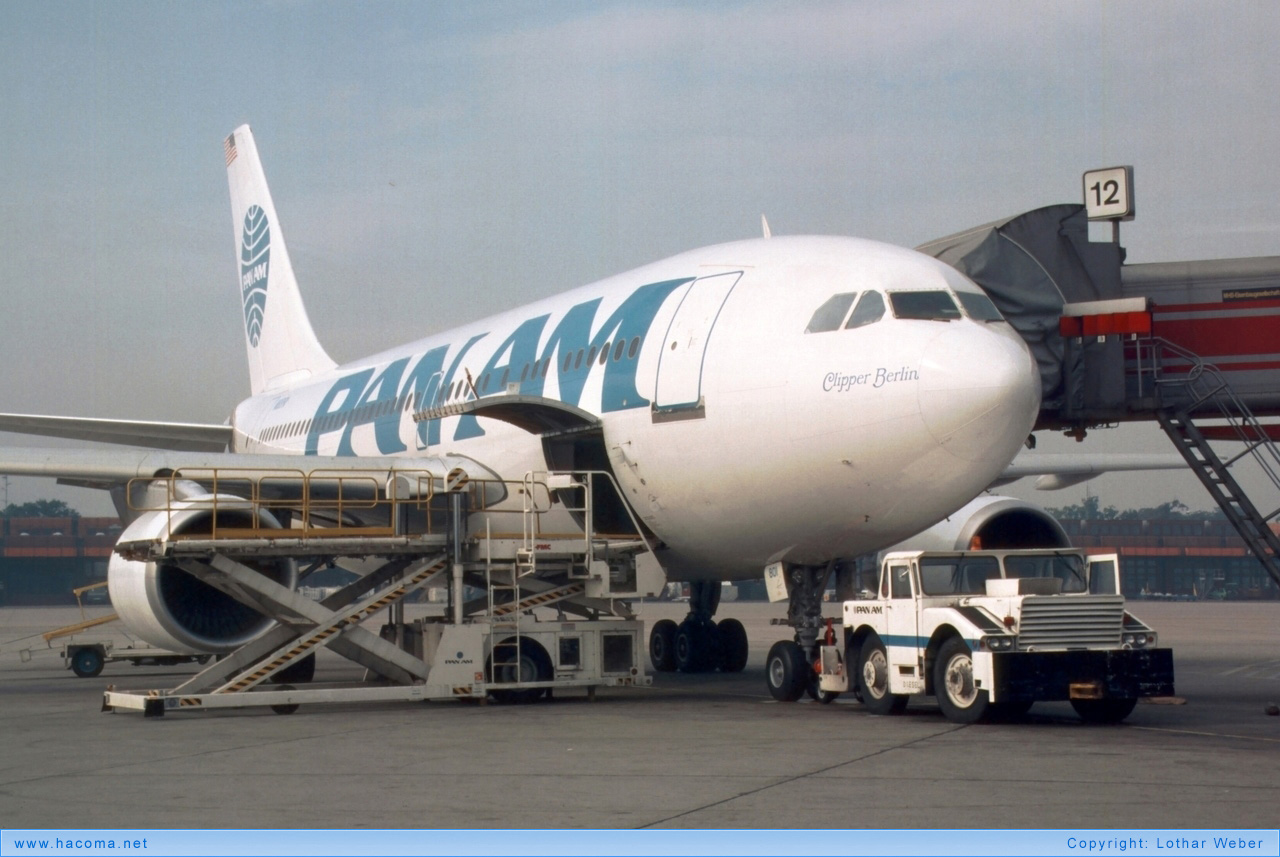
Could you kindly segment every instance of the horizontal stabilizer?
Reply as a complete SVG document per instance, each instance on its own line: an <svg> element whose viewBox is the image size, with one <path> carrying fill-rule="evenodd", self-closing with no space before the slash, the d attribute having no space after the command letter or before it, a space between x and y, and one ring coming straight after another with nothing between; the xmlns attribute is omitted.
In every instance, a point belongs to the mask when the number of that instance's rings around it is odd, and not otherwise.
<svg viewBox="0 0 1280 857"><path fill-rule="evenodd" d="M0 431L25 434L180 451L221 452L230 445L233 430L230 425L102 419L22 414L0 414Z"/></svg>

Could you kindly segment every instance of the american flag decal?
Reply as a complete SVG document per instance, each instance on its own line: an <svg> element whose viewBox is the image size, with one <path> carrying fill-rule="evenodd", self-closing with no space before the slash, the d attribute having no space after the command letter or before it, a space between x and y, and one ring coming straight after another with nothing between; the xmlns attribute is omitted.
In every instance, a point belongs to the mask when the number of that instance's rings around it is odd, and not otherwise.
<svg viewBox="0 0 1280 857"><path fill-rule="evenodd" d="M226 165L229 167L236 158L237 152L235 142L234 133L224 140L224 150Z"/></svg>

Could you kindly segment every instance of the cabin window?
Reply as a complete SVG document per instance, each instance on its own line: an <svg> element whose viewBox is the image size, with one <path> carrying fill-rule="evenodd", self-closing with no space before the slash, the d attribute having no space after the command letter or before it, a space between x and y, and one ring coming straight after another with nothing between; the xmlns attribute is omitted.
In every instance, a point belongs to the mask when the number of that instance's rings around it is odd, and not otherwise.
<svg viewBox="0 0 1280 857"><path fill-rule="evenodd" d="M547 376L551 360L549 357L542 361L541 375L544 379Z"/></svg>
<svg viewBox="0 0 1280 857"><path fill-rule="evenodd" d="M510 366L504 369L499 386L505 390L509 380L510 372Z"/></svg>
<svg viewBox="0 0 1280 857"><path fill-rule="evenodd" d="M1002 315L987 295L982 294L958 291L957 296L963 308L972 319L983 322L1004 320Z"/></svg>
<svg viewBox="0 0 1280 857"><path fill-rule="evenodd" d="M599 354L599 365L603 365L607 362L611 344L607 340Z"/></svg>
<svg viewBox="0 0 1280 857"><path fill-rule="evenodd" d="M574 369L576 370L581 368L585 352L581 347L577 352L574 363Z"/></svg>
<svg viewBox="0 0 1280 857"><path fill-rule="evenodd" d="M619 339L616 343L613 358L614 362L620 361L626 344L625 340Z"/></svg>
<svg viewBox="0 0 1280 857"><path fill-rule="evenodd" d="M637 336L632 339L628 352L628 359L635 359L639 351L641 340L639 336Z"/></svg>
<svg viewBox="0 0 1280 857"><path fill-rule="evenodd" d="M854 302L857 292L835 294L830 297L815 311L806 328L805 333L815 333L832 331L840 328Z"/></svg>
<svg viewBox="0 0 1280 857"><path fill-rule="evenodd" d="M587 355L586 362L588 366L595 361L597 353L597 349L593 344L590 348Z"/></svg>
<svg viewBox="0 0 1280 857"><path fill-rule="evenodd" d="M844 328L853 329L871 324L880 320L885 312L885 306L883 298L879 292L873 291L866 291L858 303Z"/></svg>
<svg viewBox="0 0 1280 857"><path fill-rule="evenodd" d="M565 355L563 366L563 371L567 372L571 368L573 356L574 354L570 353Z"/></svg>
<svg viewBox="0 0 1280 857"><path fill-rule="evenodd" d="M943 291L915 291L911 292L896 292L889 294L894 314L899 319L936 320L947 321L961 317L960 311L950 293Z"/></svg>

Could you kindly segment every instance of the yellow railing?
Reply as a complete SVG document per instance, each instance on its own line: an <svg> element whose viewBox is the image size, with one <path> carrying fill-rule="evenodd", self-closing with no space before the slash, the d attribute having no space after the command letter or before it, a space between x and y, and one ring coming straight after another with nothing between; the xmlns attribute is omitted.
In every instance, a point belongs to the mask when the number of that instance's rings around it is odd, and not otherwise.
<svg viewBox="0 0 1280 857"><path fill-rule="evenodd" d="M165 477L135 478L128 485L129 510L138 513L165 513L172 522L173 516L194 511L208 513L170 538L295 538L432 533L436 526L431 509L441 475L425 470L313 470L269 468L203 468L179 470Z"/></svg>
<svg viewBox="0 0 1280 857"><path fill-rule="evenodd" d="M606 479L618 494L622 493L610 474L602 472L561 473L531 472L521 480L463 479L461 486L437 472L414 468L362 470L255 468L184 468L164 477L137 477L128 483L128 508L135 513L161 513L169 516L170 539L309 538L446 534L449 506L442 498L450 486L466 495L465 515L485 515L493 538L523 539L526 543L539 538L577 538L585 541L588 552L594 538L592 489L595 479ZM558 507L562 512L582 514L587 532L544 533L543 516ZM198 513L173 534L173 516ZM640 524L632 518L633 527L640 533Z"/></svg>

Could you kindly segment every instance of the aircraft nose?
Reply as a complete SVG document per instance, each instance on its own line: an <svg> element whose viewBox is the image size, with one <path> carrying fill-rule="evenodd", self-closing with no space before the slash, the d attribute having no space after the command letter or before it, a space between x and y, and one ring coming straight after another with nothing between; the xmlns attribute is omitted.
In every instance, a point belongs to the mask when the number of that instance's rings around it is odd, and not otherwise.
<svg viewBox="0 0 1280 857"><path fill-rule="evenodd" d="M939 445L965 461L1006 464L1029 433L1037 418L1040 402L1040 380L1035 361L1022 339L1009 328L953 322L925 348L917 390L923 423Z"/></svg>

